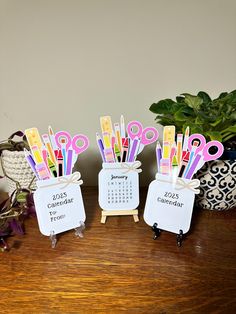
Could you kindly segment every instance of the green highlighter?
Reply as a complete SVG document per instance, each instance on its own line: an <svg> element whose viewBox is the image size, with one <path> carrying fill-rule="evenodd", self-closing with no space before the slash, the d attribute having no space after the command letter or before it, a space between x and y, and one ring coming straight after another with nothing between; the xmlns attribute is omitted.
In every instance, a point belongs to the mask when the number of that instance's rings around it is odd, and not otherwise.
<svg viewBox="0 0 236 314"><path fill-rule="evenodd" d="M178 163L176 155L175 154L172 160L172 169L171 174L173 178L177 178L179 169L178 167Z"/></svg>
<svg viewBox="0 0 236 314"><path fill-rule="evenodd" d="M116 158L118 162L121 162L121 154L117 144L115 142L114 147L114 151Z"/></svg>
<svg viewBox="0 0 236 314"><path fill-rule="evenodd" d="M51 160L49 157L47 158L48 168L49 168L51 173L52 173L53 177L57 177L57 173L55 165Z"/></svg>

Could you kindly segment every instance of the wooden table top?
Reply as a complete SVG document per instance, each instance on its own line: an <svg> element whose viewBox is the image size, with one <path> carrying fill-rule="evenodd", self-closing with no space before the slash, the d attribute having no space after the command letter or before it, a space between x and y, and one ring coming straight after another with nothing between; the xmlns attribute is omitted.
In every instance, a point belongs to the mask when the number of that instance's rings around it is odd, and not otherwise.
<svg viewBox="0 0 236 314"><path fill-rule="evenodd" d="M132 216L108 217L105 226L100 223L101 212L98 205L97 188L83 188L84 201L87 217L84 238L76 238L72 230L61 235L55 249L52 249L48 238L40 234L36 219L31 218L25 222L26 232L25 236L14 236L8 240L11 250L5 253L1 253L1 262L0 313L125 313L236 313L236 211L216 212L202 211L195 208L191 229L181 248L177 247L175 235L164 231L158 240L152 240L153 233L150 227L145 224L142 217L142 213L146 196L146 190L141 190L140 223L134 223Z"/></svg>

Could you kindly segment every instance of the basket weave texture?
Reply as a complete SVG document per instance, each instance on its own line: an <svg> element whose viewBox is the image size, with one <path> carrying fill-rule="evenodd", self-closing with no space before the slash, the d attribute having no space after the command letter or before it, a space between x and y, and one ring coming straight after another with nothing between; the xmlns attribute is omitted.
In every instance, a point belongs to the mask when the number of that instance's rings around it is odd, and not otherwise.
<svg viewBox="0 0 236 314"><path fill-rule="evenodd" d="M25 158L25 155L23 151L12 151L4 150L1 155L2 161L3 170L7 176L7 178L8 192L10 196L14 190L15 190L17 186L16 182L19 182L20 188L27 188L36 189L36 183L35 181L30 185L34 176L34 174Z"/></svg>

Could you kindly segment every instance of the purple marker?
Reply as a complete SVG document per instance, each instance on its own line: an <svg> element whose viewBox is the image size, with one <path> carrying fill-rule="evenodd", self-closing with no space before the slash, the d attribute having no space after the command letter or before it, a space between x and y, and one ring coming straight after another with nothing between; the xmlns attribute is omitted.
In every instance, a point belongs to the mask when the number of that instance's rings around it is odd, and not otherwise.
<svg viewBox="0 0 236 314"><path fill-rule="evenodd" d="M184 177L184 178L189 179L191 179L194 173L196 172L198 164L202 157L202 155L201 154L197 154L194 159L190 166L188 171Z"/></svg>
<svg viewBox="0 0 236 314"><path fill-rule="evenodd" d="M67 154L67 160L66 171L66 175L70 175L72 171L72 163L73 155L73 151L72 149L68 149Z"/></svg>
<svg viewBox="0 0 236 314"><path fill-rule="evenodd" d="M97 132L96 134L96 138L97 142L101 155L103 162L106 162L106 159L104 153L104 147L103 142L101 138Z"/></svg>
<svg viewBox="0 0 236 314"><path fill-rule="evenodd" d="M160 172L160 162L162 158L162 150L159 142L158 140L156 147L156 154L157 164L158 172Z"/></svg>
<svg viewBox="0 0 236 314"><path fill-rule="evenodd" d="M137 147L139 141L138 137L135 137L133 141L132 140L132 145L129 155L128 162L133 162L135 160Z"/></svg>
<svg viewBox="0 0 236 314"><path fill-rule="evenodd" d="M35 167L36 165L32 156L27 149L24 148L25 157L28 163L31 168L37 179L39 179L39 176L37 172Z"/></svg>

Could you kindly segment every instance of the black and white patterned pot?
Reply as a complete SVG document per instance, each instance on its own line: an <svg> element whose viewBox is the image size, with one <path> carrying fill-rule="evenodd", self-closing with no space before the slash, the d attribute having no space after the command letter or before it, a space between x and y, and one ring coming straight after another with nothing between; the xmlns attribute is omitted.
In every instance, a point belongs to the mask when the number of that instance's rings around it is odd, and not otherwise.
<svg viewBox="0 0 236 314"><path fill-rule="evenodd" d="M232 160L218 160L212 161L205 163L204 167L197 172L196 178L200 180L200 194L196 195L196 205L201 208L205 209L214 210L227 210L236 206L236 160L234 159Z"/></svg>

